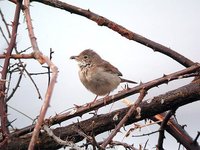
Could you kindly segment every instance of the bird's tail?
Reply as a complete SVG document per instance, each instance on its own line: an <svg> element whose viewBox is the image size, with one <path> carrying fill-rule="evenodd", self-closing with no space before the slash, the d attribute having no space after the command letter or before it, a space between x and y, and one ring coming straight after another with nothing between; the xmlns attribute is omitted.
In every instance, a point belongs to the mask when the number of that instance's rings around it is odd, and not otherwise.
<svg viewBox="0 0 200 150"><path fill-rule="evenodd" d="M126 82L130 83L137 84L137 82L125 79L121 78L121 82Z"/></svg>

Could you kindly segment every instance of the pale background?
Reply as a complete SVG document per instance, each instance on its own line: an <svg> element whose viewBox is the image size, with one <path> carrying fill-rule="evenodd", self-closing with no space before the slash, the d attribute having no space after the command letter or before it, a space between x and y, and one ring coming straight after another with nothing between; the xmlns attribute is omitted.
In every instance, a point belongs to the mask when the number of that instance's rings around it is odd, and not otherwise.
<svg viewBox="0 0 200 150"><path fill-rule="evenodd" d="M70 56L79 54L83 49L91 48L101 55L104 59L108 60L120 70L125 78L140 82L146 82L184 68L184 67L171 59L142 45L121 36L108 28L99 26L95 23L83 17L58 9L53 8L34 1L31 5L31 12L34 29L40 49L44 54L49 55L49 48L54 49L53 61L59 69L59 74L57 82L51 102L51 107L49 108L47 116L52 116L69 108L76 104L80 105L92 101L95 95L86 90L80 82L77 75L78 68L76 62L69 59ZM195 62L199 62L200 58L200 42L199 38L200 32L200 0L194 0L190 1L184 0L162 0L164 1L156 0L152 1L144 0L124 0L126 1L114 0L106 1L66 0L65 2L85 9L89 9L94 12L107 18L123 26L132 31L175 50ZM38 115L42 102L38 97L35 89L29 78L25 75L15 96L9 101L9 105L21 111L34 119ZM180 124L187 124L187 130L192 137L195 137L199 128L199 117L200 113L199 108L199 101L177 109L177 117ZM141 138L134 138L130 137L123 139L123 135L127 132L122 129L122 133L118 134L114 139L134 144L137 148L139 143L143 145L147 139L150 139L146 148L154 149L158 138L157 134ZM146 98L152 97L165 92L176 88L188 83L192 79L184 79L186 80L174 81L168 85L164 85L151 89ZM26 25L22 14L17 39L18 50L22 50L30 46ZM14 127L20 128L32 124L32 121L15 111L9 108L9 120L17 119L13 124ZM11 23L15 9L15 5L7 1L0 1L0 7L8 23ZM36 82L43 97L44 97L47 84L47 79L45 74L40 76L33 76ZM47 71L39 65L37 61L25 60L27 69L31 72ZM164 149L178 149L177 141L167 134L167 138L164 141ZM145 132L133 132L134 135L151 132L157 129L157 126L141 129ZM0 39L0 53L2 53L7 46L1 34ZM114 103L112 110L121 108L125 106L122 102ZM107 137L108 132L97 137L99 141ZM110 105L99 111L108 112L111 107ZM60 125L69 124L77 120L70 120ZM127 98L133 102L137 96L132 96ZM84 118L92 117L85 114ZM1 66L4 60L0 60ZM13 82L18 81L14 77ZM117 89L112 94L116 92L122 88ZM0 25L3 27L2 19ZM141 124L145 123L142 120Z"/></svg>

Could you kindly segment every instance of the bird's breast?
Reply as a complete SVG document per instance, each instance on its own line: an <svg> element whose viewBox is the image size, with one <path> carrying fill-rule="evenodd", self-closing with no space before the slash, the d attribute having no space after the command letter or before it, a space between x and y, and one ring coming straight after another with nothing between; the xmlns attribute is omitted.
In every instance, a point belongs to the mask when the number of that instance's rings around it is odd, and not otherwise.
<svg viewBox="0 0 200 150"><path fill-rule="evenodd" d="M84 68L79 71L79 76L81 81L86 88L92 92L97 95L105 95L109 93L115 89L120 84L121 80L118 76L118 75L107 72L100 68Z"/></svg>

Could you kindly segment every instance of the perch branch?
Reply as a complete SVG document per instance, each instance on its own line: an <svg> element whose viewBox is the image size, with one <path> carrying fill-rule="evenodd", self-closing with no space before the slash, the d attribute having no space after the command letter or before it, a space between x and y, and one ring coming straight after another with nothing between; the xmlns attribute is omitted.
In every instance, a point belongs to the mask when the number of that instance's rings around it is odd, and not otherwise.
<svg viewBox="0 0 200 150"><path fill-rule="evenodd" d="M156 96L149 102L149 100L142 101L139 106L141 109L141 118L135 117L139 114L135 111L124 125L128 125L143 119L153 117L154 115L162 113L168 110L177 108L190 103L197 101L199 101L200 97L200 88L199 84L195 83L191 83L187 85L172 91L167 92L167 93ZM67 139L76 143L83 140L85 138L81 136L74 131L79 123L84 132L88 134L92 132L96 135L100 134L106 131L113 130L120 121L127 113L130 107L112 111L111 113L99 115L78 123L77 123L74 123L65 127L61 127L53 130L54 134L58 136L62 137L62 139ZM170 133L173 136L189 150L199 150L199 146L198 143L194 144L190 144L193 142L192 138L187 135L189 140L183 137L182 130L177 129L171 130L169 128L170 124L167 124L166 131ZM42 133L40 135L40 139L36 146L41 149L47 149L50 147L56 149L60 148L62 146L57 145L57 143L46 135ZM8 150L10 150L13 146L15 149L19 148L27 149L28 143L30 142L30 138L11 137L14 138L10 142L8 146ZM113 119L117 114L119 119ZM155 107L157 109L151 109Z"/></svg>
<svg viewBox="0 0 200 150"><path fill-rule="evenodd" d="M200 65L198 64L197 64L190 67L182 70L162 77L142 84L135 87L124 90L114 95L108 96L108 98L106 100L106 105L110 104L114 102L122 99L126 97L137 93L142 89L149 89L157 86L164 83L168 83L170 81L177 79L182 75L194 72L200 68ZM75 108L70 111L67 112L45 120L46 123L50 125L53 125L59 123L77 116L81 116L86 113L99 108L105 105L104 100L104 98L102 98L93 103L89 106L83 106L76 109ZM26 127L17 132L13 133L13 136L19 136L28 133L33 130L34 126L35 125L31 125L28 127Z"/></svg>
<svg viewBox="0 0 200 150"><path fill-rule="evenodd" d="M200 68L200 65L198 64L197 64L190 67L182 70L162 77L142 84L135 87L124 90L114 95L108 96L108 98L106 100L106 105L107 105L119 100L131 95L138 93L141 89L143 89L147 90L153 87L155 87L164 83L168 83L168 82L179 78L180 76L194 72ZM105 105L104 100L104 98L101 98L94 103L89 106L83 106L79 108L73 110L62 114L56 117L57 118L52 118L46 122L49 122L49 124L54 124L59 123L68 119L70 119L76 116L80 116L92 110L97 109Z"/></svg>

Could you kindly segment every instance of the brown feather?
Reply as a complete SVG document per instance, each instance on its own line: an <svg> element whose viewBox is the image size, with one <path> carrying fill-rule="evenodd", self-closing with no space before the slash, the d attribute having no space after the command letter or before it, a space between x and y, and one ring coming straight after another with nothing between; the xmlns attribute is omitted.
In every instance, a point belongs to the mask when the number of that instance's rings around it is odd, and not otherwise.
<svg viewBox="0 0 200 150"><path fill-rule="evenodd" d="M113 74L117 74L118 76L122 76L122 74L118 69L108 62L104 60L102 61L101 62L101 63L96 64L98 67L102 67L103 66L105 71L109 72Z"/></svg>

